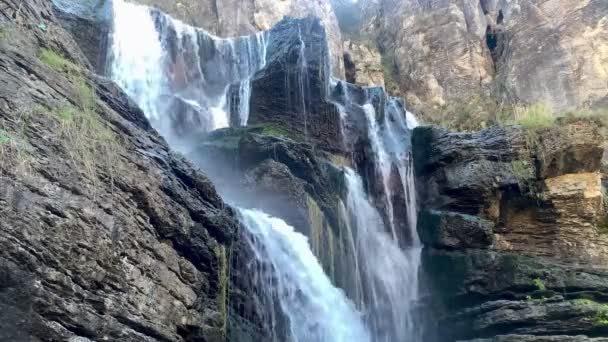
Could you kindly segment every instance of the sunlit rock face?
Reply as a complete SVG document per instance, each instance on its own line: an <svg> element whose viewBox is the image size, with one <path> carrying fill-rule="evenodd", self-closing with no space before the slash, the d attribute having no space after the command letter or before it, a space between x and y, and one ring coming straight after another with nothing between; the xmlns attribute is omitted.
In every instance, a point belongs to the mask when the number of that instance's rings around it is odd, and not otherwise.
<svg viewBox="0 0 608 342"><path fill-rule="evenodd" d="M602 1L475 0L453 1L373 0L356 3L358 17L353 21L351 12L343 10L345 5L354 6L347 1L333 0L344 5L335 7L346 37L350 39L362 39L377 42L386 60L384 65L394 76L398 91L420 109L431 110L440 106L465 101L470 98L491 95L508 103L528 103L545 102L558 110L601 103L607 94L608 8Z"/></svg>
<svg viewBox="0 0 608 342"><path fill-rule="evenodd" d="M488 13L496 15L496 24L504 26L504 36L497 64L497 77L496 84L503 90L500 95L510 101L545 102L557 109L593 104L608 95L608 6L602 1L555 0L545 1L519 0L521 1L506 1L495 7L489 6Z"/></svg>
<svg viewBox="0 0 608 342"><path fill-rule="evenodd" d="M319 17L326 30L332 56L332 71L338 76L342 76L344 72L342 61L342 38L335 14L328 0L317 1L297 0L278 1L274 0L206 0L200 1L186 0L182 1L162 0L136 0L136 2L157 7L176 18L194 26L201 27L212 33L222 37L231 37L249 34L263 30L268 30L285 16L304 17L311 15Z"/></svg>

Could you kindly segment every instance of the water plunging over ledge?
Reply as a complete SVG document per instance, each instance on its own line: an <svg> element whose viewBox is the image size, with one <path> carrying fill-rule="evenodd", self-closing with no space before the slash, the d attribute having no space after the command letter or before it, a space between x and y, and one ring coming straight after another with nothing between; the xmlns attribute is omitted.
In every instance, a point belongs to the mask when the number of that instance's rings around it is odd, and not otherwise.
<svg viewBox="0 0 608 342"><path fill-rule="evenodd" d="M370 101L361 104L349 103L343 105L344 119L348 118L347 107L356 106L363 110L378 177L382 180L386 212L380 212L378 206L367 192L360 175L352 169L344 168L344 175L347 193L342 204L344 220L351 235L351 242L357 253L352 263L356 267L342 272L355 272L358 291L357 298L347 298L343 291L335 287L320 265L305 237L279 218L273 218L258 210L239 209L240 218L247 230L244 234L257 259L257 277L267 297L276 302L268 308L281 310L268 316L285 315L288 323L276 335L284 334L292 341L308 342L373 341L420 341L413 310L418 294L418 272L421 248L416 233L416 203L409 143L409 131L416 120L393 100L389 100L381 121ZM111 76L140 106L152 124L167 140L173 149L188 154L198 133L211 131L222 127L246 125L248 121L252 76L267 65L268 32L230 39L218 38L176 20L156 10L119 0L113 0L113 29L111 37ZM298 30L297 87L294 92L293 104L304 119L304 132L308 132L309 90L307 47L302 32ZM403 193L407 219L406 228L395 224L394 192ZM229 89L238 84L238 118L231 117ZM396 167L402 189L393 189L391 180ZM278 322L272 321L271 326L275 329ZM332 89L327 85L327 98Z"/></svg>

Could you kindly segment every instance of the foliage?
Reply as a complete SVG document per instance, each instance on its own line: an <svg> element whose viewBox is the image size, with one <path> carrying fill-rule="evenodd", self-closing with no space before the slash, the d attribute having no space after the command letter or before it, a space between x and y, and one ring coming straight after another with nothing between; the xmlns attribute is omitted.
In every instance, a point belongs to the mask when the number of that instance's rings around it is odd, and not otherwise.
<svg viewBox="0 0 608 342"><path fill-rule="evenodd" d="M546 289L546 287L543 281L539 278L535 278L533 281L534 286L540 291L545 291Z"/></svg>
<svg viewBox="0 0 608 342"><path fill-rule="evenodd" d="M77 70L77 67L70 61L56 52L50 49L42 48L39 53L39 59L45 64L51 68L57 71L64 72L62 71L69 72Z"/></svg>
<svg viewBox="0 0 608 342"><path fill-rule="evenodd" d="M522 160L516 160L511 162L511 165L513 173L519 181L525 182L534 177L534 170L532 166L528 161Z"/></svg>
<svg viewBox="0 0 608 342"><path fill-rule="evenodd" d="M551 127L555 121L555 117L550 107L543 103L538 103L529 106L521 107L515 107L514 109L515 123L525 128L534 130L540 128Z"/></svg>
<svg viewBox="0 0 608 342"><path fill-rule="evenodd" d="M510 106L506 106L490 96L486 95L477 95L469 98L463 101L452 102L426 113L426 118L430 123L444 127L456 131L475 131L493 125L504 125L512 116L512 110Z"/></svg>

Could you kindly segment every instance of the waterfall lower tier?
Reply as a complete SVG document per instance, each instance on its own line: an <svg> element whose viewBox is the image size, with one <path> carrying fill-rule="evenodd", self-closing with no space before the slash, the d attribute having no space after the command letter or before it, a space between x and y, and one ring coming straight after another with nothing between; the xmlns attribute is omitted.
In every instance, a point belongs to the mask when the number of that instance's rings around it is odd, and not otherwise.
<svg viewBox="0 0 608 342"><path fill-rule="evenodd" d="M240 210L240 215L243 223L248 229L247 237L258 261L252 276L257 277L262 289L266 292L265 297L278 302L269 307L279 307L288 320L287 336L290 341L307 342L362 342L371 341L362 319L354 306L341 290L334 287L311 250L307 238L280 219L272 217L258 210ZM274 336L280 335L277 331Z"/></svg>
<svg viewBox="0 0 608 342"><path fill-rule="evenodd" d="M413 247L402 250L395 239L386 231L381 217L369 200L360 177L353 170L346 168L345 173L347 192L346 208L347 212L346 222L355 236L358 254L356 263L360 269L364 291L363 302L359 304L364 307L370 323L375 341L420 341L421 333L417 328L413 310L418 294L418 270L421 258L421 247Z"/></svg>

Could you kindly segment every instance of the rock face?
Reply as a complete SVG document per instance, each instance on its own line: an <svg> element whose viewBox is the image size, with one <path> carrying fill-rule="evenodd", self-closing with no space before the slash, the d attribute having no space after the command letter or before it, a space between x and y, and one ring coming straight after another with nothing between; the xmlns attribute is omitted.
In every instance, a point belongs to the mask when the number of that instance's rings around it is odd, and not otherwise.
<svg viewBox="0 0 608 342"><path fill-rule="evenodd" d="M298 20L286 20L279 23L270 31L266 66L251 78L251 93L249 123L253 125L267 123L276 125L291 132L304 140L325 145L329 149L337 150L341 148L340 115L336 106L328 101L330 94L330 68L329 55L327 50L325 30L318 19L309 18Z"/></svg>
<svg viewBox="0 0 608 342"><path fill-rule="evenodd" d="M384 79L384 72L382 62L382 57L375 47L371 47L364 44L348 41L344 41L344 48L345 79L350 83L357 84L363 86L385 86Z"/></svg>
<svg viewBox="0 0 608 342"><path fill-rule="evenodd" d="M297 17L315 16L319 18L326 30L332 58L332 71L338 77L343 77L344 71L342 60L343 53L341 32L336 17L328 0L315 1L299 0L276 1L272 0L248 0L244 1L226 0L209 0L199 1L187 0L178 2L170 0L137 0L136 2L157 7L167 13L194 26L201 27L214 34L224 37L231 37L249 34L263 30L268 30L286 16Z"/></svg>
<svg viewBox="0 0 608 342"><path fill-rule="evenodd" d="M405 96L410 104L416 106L419 113L440 110L442 105L451 106L490 96L509 104L545 102L557 110L594 104L599 105L608 94L606 64L608 26L605 19L608 9L601 1L519 0L496 1L492 0L440 1L378 0L355 4L359 21L354 22L352 11L338 10L341 26L350 25L344 36L356 38L363 35L368 40L377 41L385 59L387 72L394 75L395 90ZM338 9L344 9L343 3Z"/></svg>
<svg viewBox="0 0 608 342"><path fill-rule="evenodd" d="M164 141L150 126L143 114L116 85L89 72L84 57L68 33L58 26L46 0L7 1L1 10L1 20L0 58L0 190L0 341L82 341L97 340L130 341L224 341L227 335L230 255L236 251L235 237L239 228L231 209L225 205L208 179L182 158L171 152Z"/></svg>
<svg viewBox="0 0 608 342"><path fill-rule="evenodd" d="M564 120L554 127L534 130L514 126L492 127L475 133L455 133L432 127L415 128L413 139L414 154L422 212L419 218L418 230L426 246L423 268L431 289L427 300L440 316L427 332L437 331L431 340L465 340L503 335L508 336L488 340L531 340L518 335L545 335L548 340L566 338L586 341L585 337L603 336L608 330L604 317L608 310L605 284L608 276L605 265L608 254L608 238L602 225L604 214L600 169L603 152L602 140L596 123L588 120Z"/></svg>

